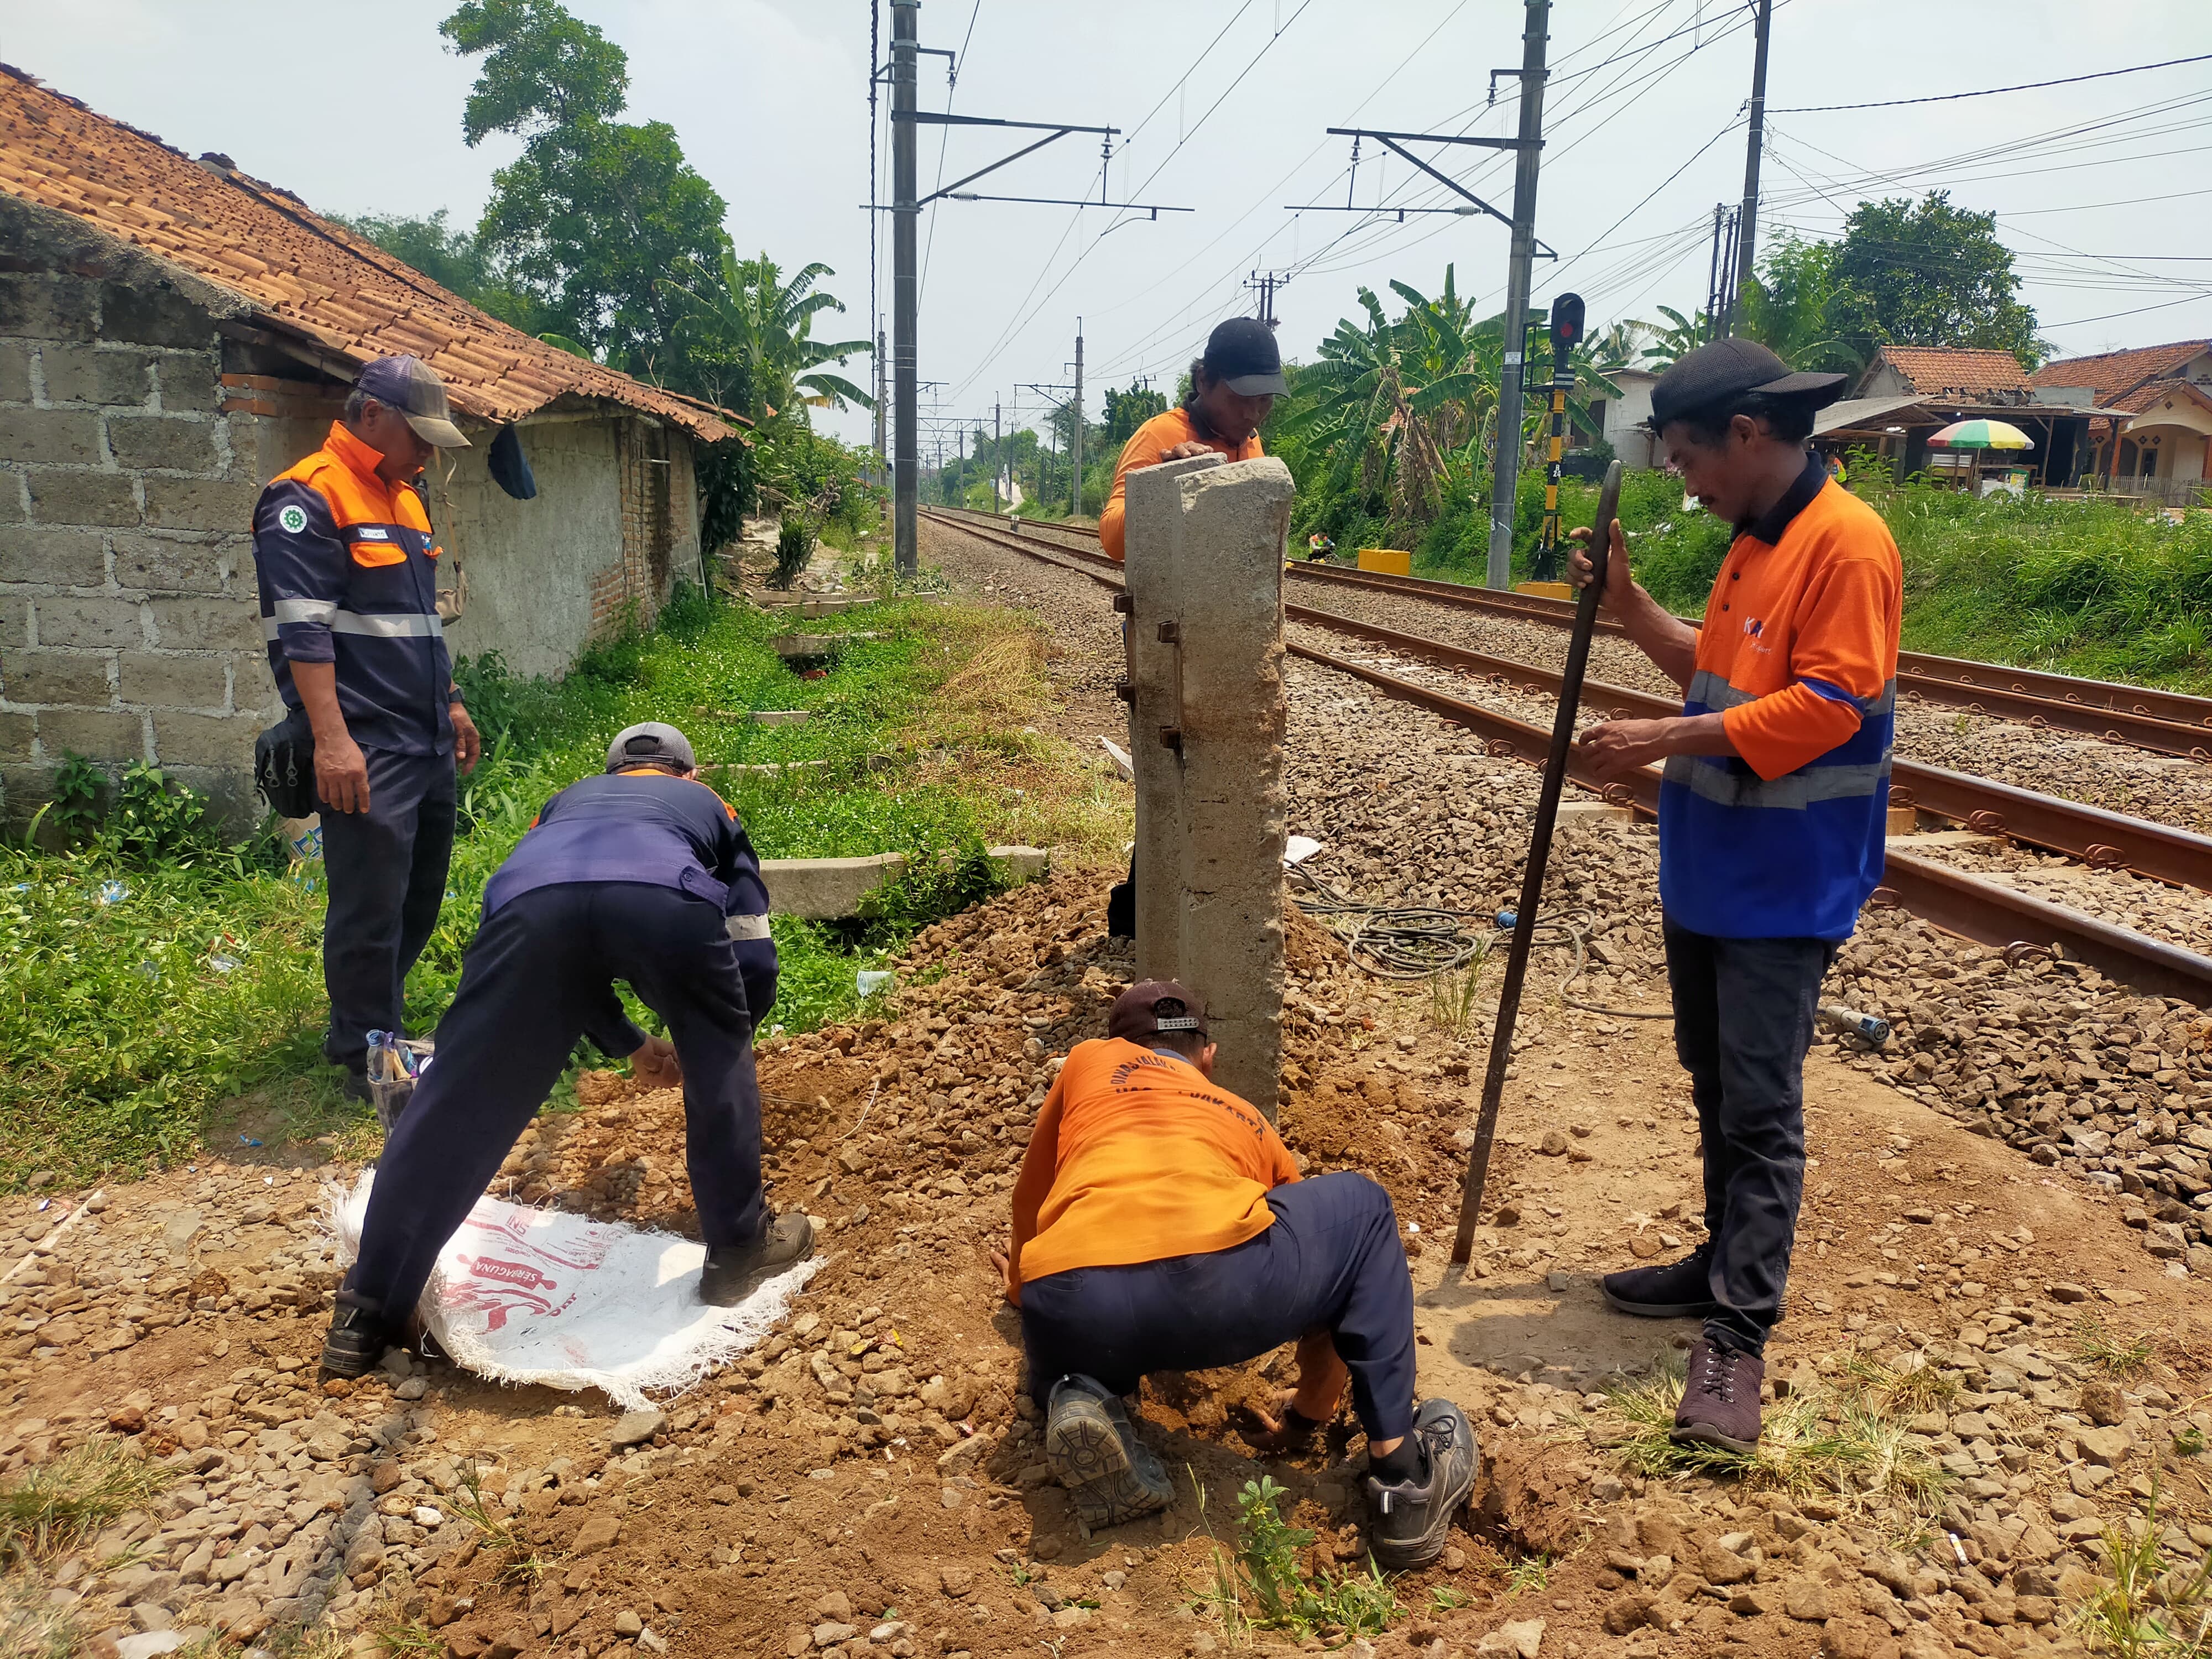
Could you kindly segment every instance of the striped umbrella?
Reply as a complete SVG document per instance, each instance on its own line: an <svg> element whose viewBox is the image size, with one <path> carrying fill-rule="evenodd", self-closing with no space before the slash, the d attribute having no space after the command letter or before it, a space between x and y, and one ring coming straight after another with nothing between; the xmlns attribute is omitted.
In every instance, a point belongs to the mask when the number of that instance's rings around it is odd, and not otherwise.
<svg viewBox="0 0 2212 1659"><path fill-rule="evenodd" d="M2020 428L1998 420L1974 419L1954 422L1930 435L1927 441L1930 447L1983 450L2027 450L2035 447L2032 439Z"/></svg>

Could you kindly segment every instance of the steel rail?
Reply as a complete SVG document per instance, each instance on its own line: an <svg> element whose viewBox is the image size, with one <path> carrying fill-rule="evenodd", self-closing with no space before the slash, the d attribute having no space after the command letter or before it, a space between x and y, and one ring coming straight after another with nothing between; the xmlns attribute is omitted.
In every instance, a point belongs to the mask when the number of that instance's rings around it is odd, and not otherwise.
<svg viewBox="0 0 2212 1659"><path fill-rule="evenodd" d="M1897 678L1900 696L1909 700L2010 720L2035 728L2068 731L2146 750L2212 761L2212 698L1925 653L1900 652ZM1455 582L1293 562L1288 568L1291 580L1407 596L1561 628L1572 623L1573 604L1541 595L1502 592ZM1083 528L1024 523L1019 532L1092 538L1096 534ZM1618 623L1601 617L1600 630L1617 636L1624 632ZM972 516L1003 524L995 515L976 514Z"/></svg>
<svg viewBox="0 0 2212 1659"><path fill-rule="evenodd" d="M2145 991L2212 1008L2212 959L1892 848L1886 855L1884 883L1870 901L1877 906L1900 905L1940 928L2010 952L2046 947ZM1537 726L1375 667L1287 640L1289 653L1351 677L1479 733L1491 753L1541 764L1548 750L1550 733ZM1553 672L1286 604L1286 618L1340 631L1540 690ZM1072 548L1049 545L1000 529L996 534L927 507L923 511L980 538L1118 590L1115 562ZM2014 811L2029 807L2111 822L2110 835L2127 828L2160 831L2212 848L2205 839L1940 769L1923 768L1940 799L1954 784L2016 799ZM1610 800L1632 805L1646 818L1656 817L1661 774L1646 767L1620 783L1600 784L1579 750L1570 756L1569 776ZM1590 684L1590 697L1631 712L1641 706L1674 714L1674 707L1646 693ZM2026 830L1968 815L1969 826L2031 839ZM1903 788L1893 787L1892 800L1903 805Z"/></svg>

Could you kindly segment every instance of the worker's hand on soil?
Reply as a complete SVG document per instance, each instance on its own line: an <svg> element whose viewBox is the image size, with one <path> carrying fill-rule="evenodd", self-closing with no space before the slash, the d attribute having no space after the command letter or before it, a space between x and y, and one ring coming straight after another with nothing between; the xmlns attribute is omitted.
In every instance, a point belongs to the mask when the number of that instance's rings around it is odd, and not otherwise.
<svg viewBox="0 0 2212 1659"><path fill-rule="evenodd" d="M1176 445L1164 452L1159 458L1159 464L1219 453L1212 445L1195 441L1189 441Z"/></svg>
<svg viewBox="0 0 2212 1659"><path fill-rule="evenodd" d="M1007 1302L1017 1308L1020 1306L1020 1285L1013 1273L1012 1259L1008 1252L994 1249L989 1254L990 1260L1001 1281L1003 1292Z"/></svg>
<svg viewBox="0 0 2212 1659"><path fill-rule="evenodd" d="M459 702L453 702L449 708L454 738L454 751L458 770L464 775L472 772L480 757L481 747L480 735L465 708Z"/></svg>
<svg viewBox="0 0 2212 1659"><path fill-rule="evenodd" d="M1633 589L1627 550L1620 520L1612 520L1605 588L1601 599L1608 607L1618 606L1627 599ZM1588 549L1594 532L1589 526L1581 526L1569 531L1569 539L1578 544L1570 553L1570 580L1577 588L1587 587L1595 574Z"/></svg>
<svg viewBox="0 0 2212 1659"><path fill-rule="evenodd" d="M347 813L368 811L370 804L369 778L365 756L349 735L340 735L335 741L319 738L315 749L314 766L317 791L325 810Z"/></svg>
<svg viewBox="0 0 2212 1659"><path fill-rule="evenodd" d="M1245 1432L1244 1438L1260 1455L1278 1457L1302 1449L1323 1424L1295 1411L1297 1390L1278 1390L1266 1407L1255 1403L1251 1411L1262 1426L1260 1433Z"/></svg>
<svg viewBox="0 0 2212 1659"><path fill-rule="evenodd" d="M679 1087L684 1077L673 1043L664 1036L649 1036L630 1057L632 1079L640 1086L649 1090Z"/></svg>
<svg viewBox="0 0 2212 1659"><path fill-rule="evenodd" d="M1608 783L1626 778L1638 769L1674 752L1668 738L1678 721L1668 720L1617 720L1595 726L1580 735L1577 745L1600 782Z"/></svg>

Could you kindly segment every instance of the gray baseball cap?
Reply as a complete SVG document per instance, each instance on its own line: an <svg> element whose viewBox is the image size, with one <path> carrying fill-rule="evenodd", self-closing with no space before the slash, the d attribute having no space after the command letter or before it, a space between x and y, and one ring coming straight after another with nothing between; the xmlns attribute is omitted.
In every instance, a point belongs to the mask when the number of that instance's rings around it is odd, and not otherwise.
<svg viewBox="0 0 2212 1659"><path fill-rule="evenodd" d="M374 359L362 368L356 383L357 389L399 413L422 440L441 448L472 447L452 420L447 392L441 377L430 366L413 356L403 355Z"/></svg>
<svg viewBox="0 0 2212 1659"><path fill-rule="evenodd" d="M605 769L610 775L636 765L661 763L683 770L693 769L696 763L692 746L684 734L672 726L658 722L645 722L631 726L617 735L608 750Z"/></svg>

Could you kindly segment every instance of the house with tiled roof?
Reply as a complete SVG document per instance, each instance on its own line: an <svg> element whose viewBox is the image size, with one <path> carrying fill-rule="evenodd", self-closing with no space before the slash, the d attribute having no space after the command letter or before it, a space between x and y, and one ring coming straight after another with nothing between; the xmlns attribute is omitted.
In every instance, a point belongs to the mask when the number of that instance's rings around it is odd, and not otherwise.
<svg viewBox="0 0 2212 1659"><path fill-rule="evenodd" d="M2212 340L2195 339L2053 362L2037 372L2033 383L2047 396L2080 393L2117 413L2113 419L2098 422L2093 471L2105 489L2152 495L2179 505L2197 498L2212 476Z"/></svg>
<svg viewBox="0 0 2212 1659"><path fill-rule="evenodd" d="M249 528L259 487L321 444L362 365L381 355L414 354L440 371L471 449L442 453L427 474L427 505L446 553L441 608L456 656L495 652L518 673L561 673L595 635L628 614L650 618L678 579L702 574L694 451L738 436L733 417L569 354L493 319L281 188L244 175L222 155L190 156L0 64L0 786L6 817L26 817L64 755L161 763L248 816L252 738L278 710L262 646ZM534 499L513 499L493 482L485 462L492 438L512 425L535 480Z"/></svg>
<svg viewBox="0 0 2212 1659"><path fill-rule="evenodd" d="M2001 419L2028 434L2034 447L2022 454L2007 453L2005 471L2041 486L2072 487L2087 462L2096 411L2087 396L2060 396L2039 389L2013 353L2004 349L1889 344L1880 349L1846 398L1821 411L1815 422L1815 444L1831 453L1868 448L1888 459L1900 474L1926 473L1968 480L1979 471L1970 454L1929 448L1926 440L1947 424L1977 418Z"/></svg>
<svg viewBox="0 0 2212 1659"><path fill-rule="evenodd" d="M2026 404L2030 380L2014 355L2003 349L1884 345L1863 375L1853 396L1869 398L1910 395L1924 398L1989 403L2009 398Z"/></svg>

